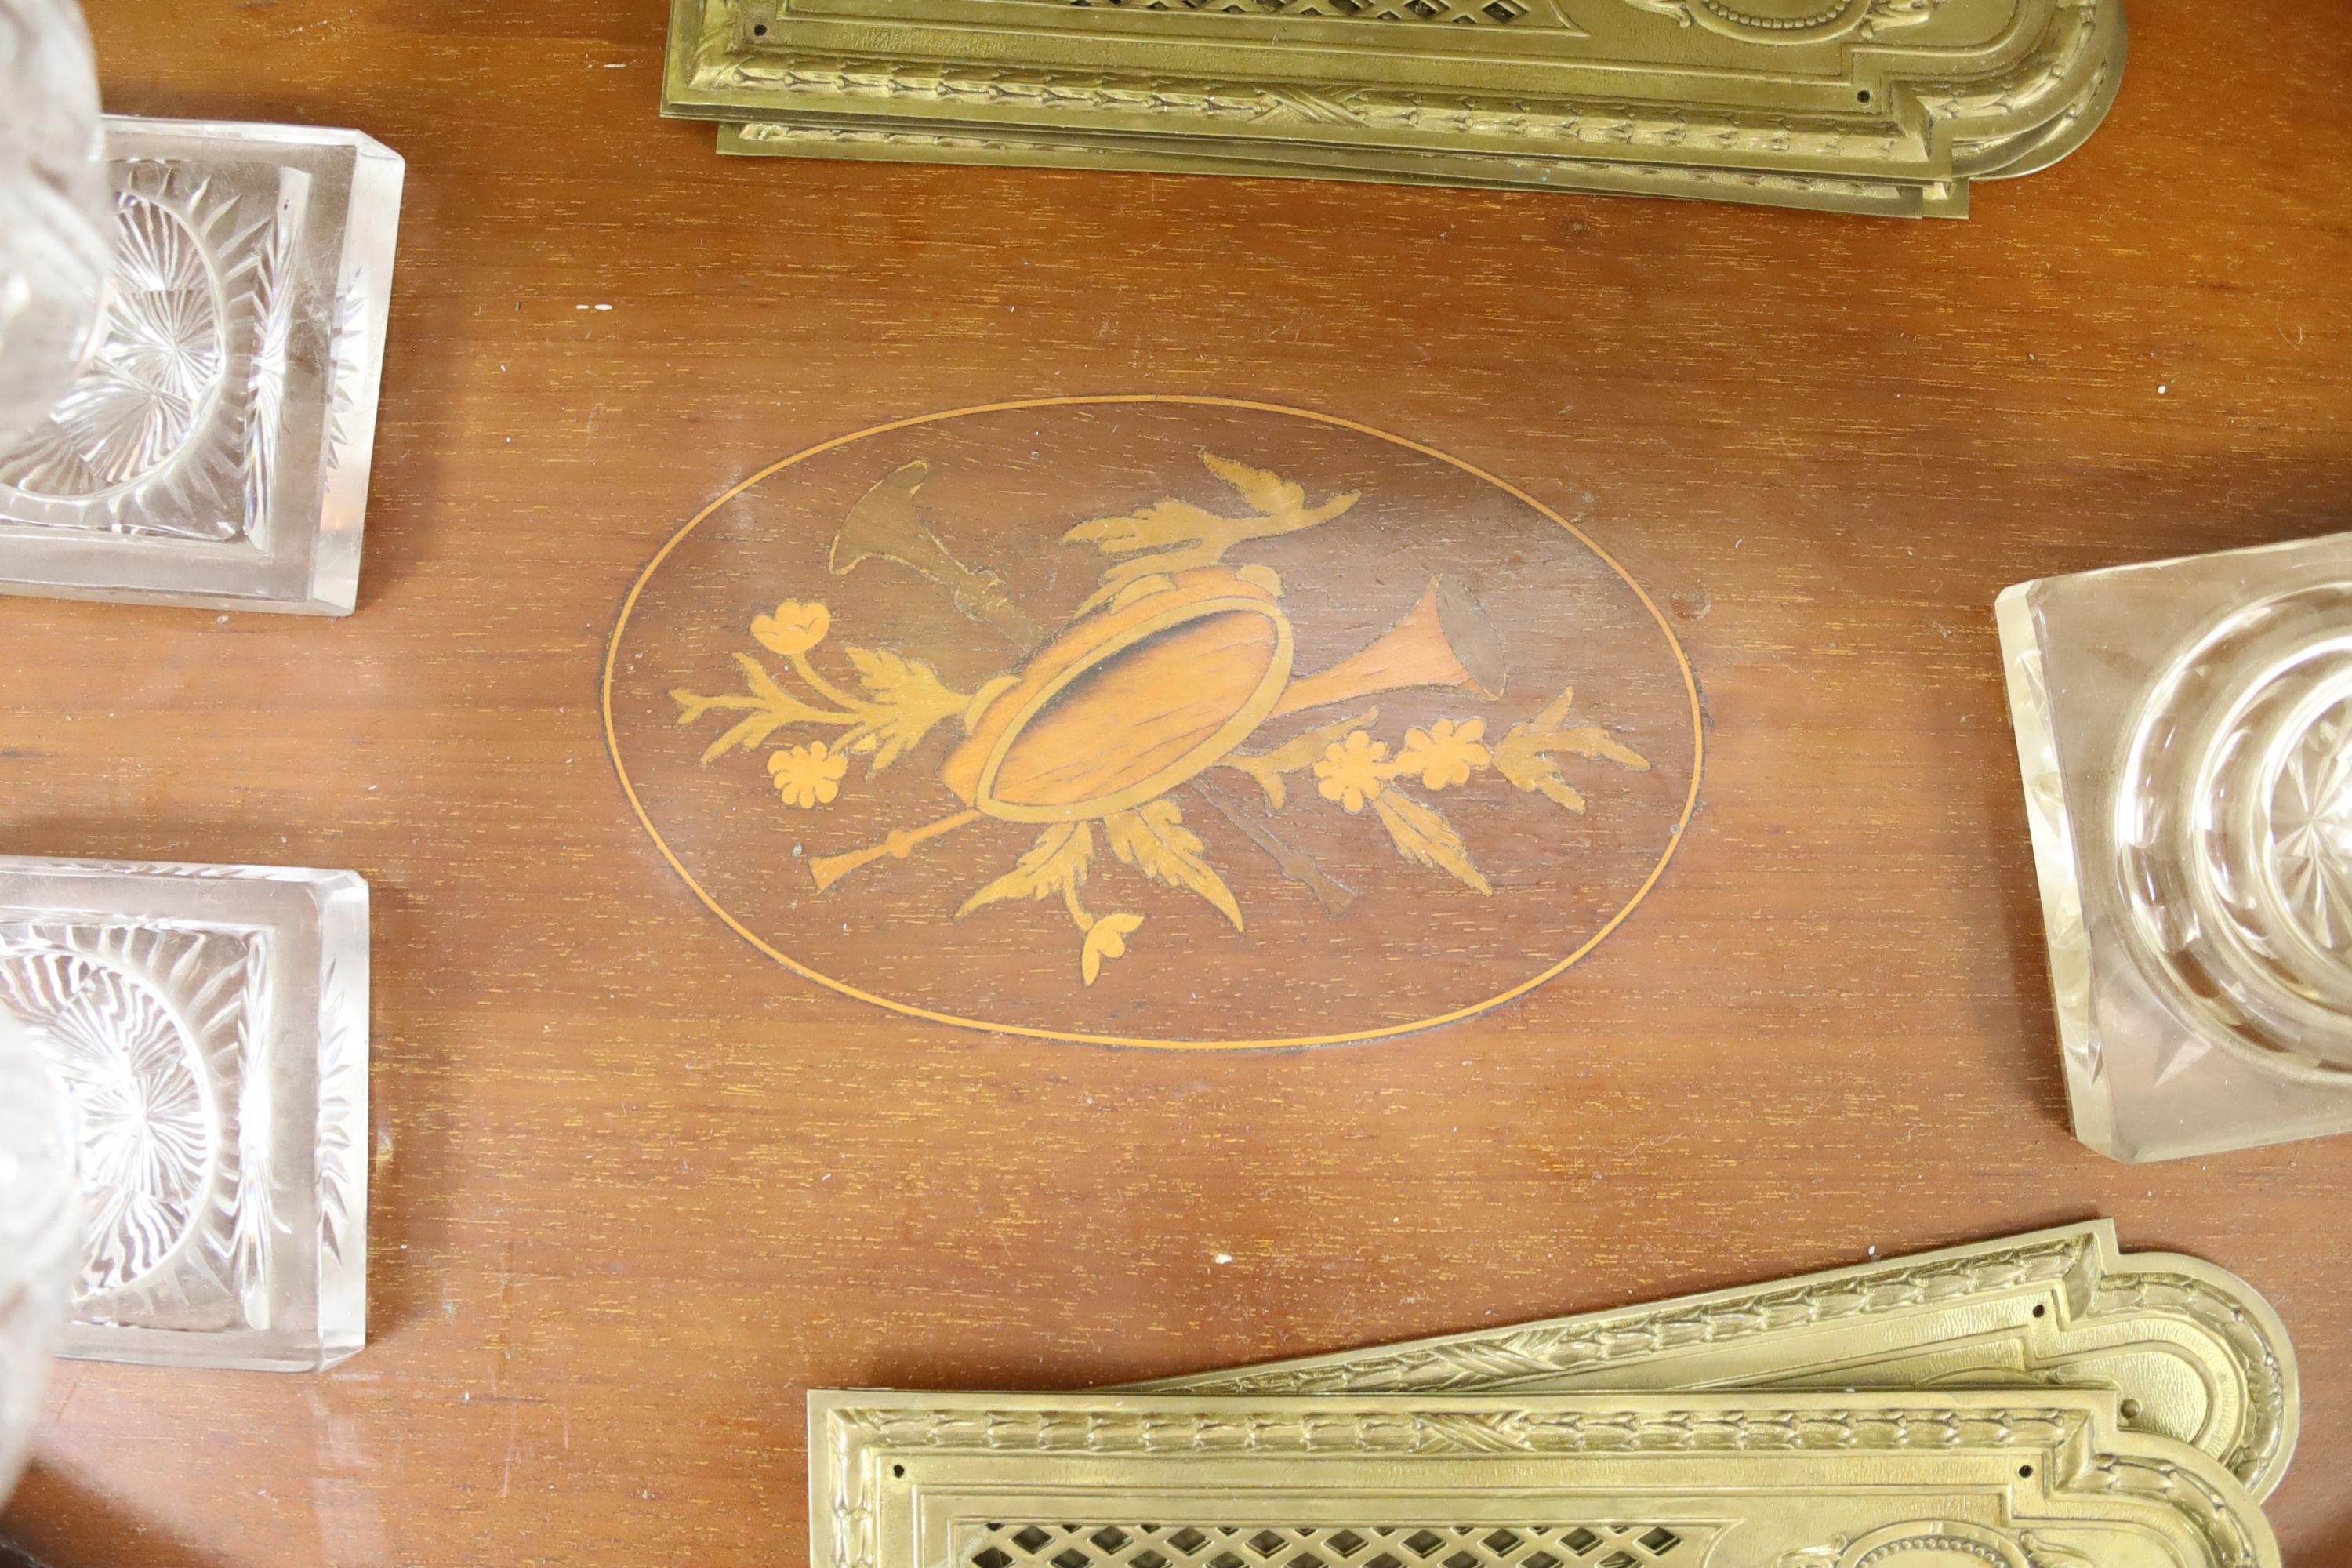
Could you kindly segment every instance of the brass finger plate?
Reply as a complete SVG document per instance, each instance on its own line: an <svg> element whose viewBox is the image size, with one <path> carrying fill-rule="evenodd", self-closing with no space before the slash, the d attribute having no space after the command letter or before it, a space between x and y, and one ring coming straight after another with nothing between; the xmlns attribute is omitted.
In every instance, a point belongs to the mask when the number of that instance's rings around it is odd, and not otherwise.
<svg viewBox="0 0 2352 1568"><path fill-rule="evenodd" d="M1223 1396L1562 1392L1580 1389L1906 1388L2029 1384L2114 1389L2126 1427L2189 1443L2221 1462L2258 1497L2268 1497L2284 1472L2300 1426L2294 1354L2278 1317L2252 1289L2223 1269L2183 1255L2120 1252L2112 1223L2100 1220L1763 1284L1572 1317L1138 1384L1136 1390Z"/></svg>
<svg viewBox="0 0 2352 1568"><path fill-rule="evenodd" d="M721 154L1010 167L1024 167L1492 188L1560 189L1599 194L1660 196L1899 217L1964 216L1965 188L1949 182L1925 183L1811 177L1767 179L1730 171L1608 161L1399 155L1300 148L1268 156L1264 150L1224 141L1120 140L948 130L832 121L823 122L762 121L721 124L717 144Z"/></svg>
<svg viewBox="0 0 2352 1568"><path fill-rule="evenodd" d="M2272 1568L2280 1559L2252 1496L2205 1454L2168 1439L2118 1431L2113 1393L1973 1391L1893 1395L1780 1394L1355 1396L1238 1402L1200 1395L812 1393L810 1406L812 1568Z"/></svg>
<svg viewBox="0 0 2352 1568"><path fill-rule="evenodd" d="M1651 194L1906 216L1964 216L1970 182L2044 168L2084 142L2114 100L2126 52L2121 0L673 0L664 111L725 121L724 152L1258 174Z"/></svg>

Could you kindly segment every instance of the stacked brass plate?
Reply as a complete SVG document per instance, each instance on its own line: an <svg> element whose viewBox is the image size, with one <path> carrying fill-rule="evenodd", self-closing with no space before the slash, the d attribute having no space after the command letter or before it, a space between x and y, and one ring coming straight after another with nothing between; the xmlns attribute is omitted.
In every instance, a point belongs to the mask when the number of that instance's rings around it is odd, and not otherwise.
<svg viewBox="0 0 2352 1568"><path fill-rule="evenodd" d="M2111 1225L2095 1222L1643 1306L1080 1394L815 1394L810 1405L814 1568L2116 1568L2270 1565L2278 1560L2258 1501L2276 1487L2294 1448L2300 1408L2294 1355L2275 1314L2243 1281L2192 1258L2120 1252Z"/></svg>
<svg viewBox="0 0 2352 1568"><path fill-rule="evenodd" d="M2096 1221L1765 1284L1579 1316L1137 1385L1139 1392L1182 1392L1237 1397L1332 1394L1528 1393L1585 1390L1813 1389L2046 1385L2115 1390L2126 1427L2191 1444L2222 1463L2258 1497L2268 1497L2288 1465L2300 1423L2294 1352L2274 1311L2242 1280L2204 1261L2168 1253L2121 1253L2110 1221Z"/></svg>
<svg viewBox="0 0 2352 1568"><path fill-rule="evenodd" d="M722 121L719 147L728 153L1291 176L1654 195L1896 216L1965 216L1969 183L2038 171L2083 143L2118 88L2126 42L2120 0L673 0L665 88L666 113Z"/></svg>
<svg viewBox="0 0 2352 1568"><path fill-rule="evenodd" d="M811 1396L812 1563L820 1568L2275 1568L2278 1548L2252 1497L2199 1449L2120 1430L2111 1392L1968 1390L1902 1394L1645 1394L1349 1395L1241 1401L1199 1394L933 1394L821 1392Z"/></svg>

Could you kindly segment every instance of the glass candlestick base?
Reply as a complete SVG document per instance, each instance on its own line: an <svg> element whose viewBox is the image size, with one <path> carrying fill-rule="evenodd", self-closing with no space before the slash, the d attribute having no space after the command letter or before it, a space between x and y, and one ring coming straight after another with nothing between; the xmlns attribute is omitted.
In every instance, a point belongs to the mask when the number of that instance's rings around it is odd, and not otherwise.
<svg viewBox="0 0 2352 1568"><path fill-rule="evenodd" d="M111 300L94 355L79 378L27 432L0 436L0 592L331 615L354 609L404 161L355 131L108 117L105 127L118 238Z"/></svg>
<svg viewBox="0 0 2352 1568"><path fill-rule="evenodd" d="M2000 595L1997 608L2042 897L2074 1131L2090 1146L2126 1162L2180 1157L2352 1130L2352 534L2019 584Z"/></svg>
<svg viewBox="0 0 2352 1568"><path fill-rule="evenodd" d="M4 1503L22 1468L80 1249L72 1113L44 1058L16 1016L0 1010L0 1503Z"/></svg>
<svg viewBox="0 0 2352 1568"><path fill-rule="evenodd" d="M365 1330L368 1008L367 885L350 871L0 858L0 1005L20 1020L72 1106L84 1230L61 1354L156 1363L299 1371L330 1366L361 1348Z"/></svg>
<svg viewBox="0 0 2352 1568"><path fill-rule="evenodd" d="M99 98L88 34L75 0L0 0L0 444L28 429L66 390L87 361L100 326L111 259L112 207L103 154Z"/></svg>

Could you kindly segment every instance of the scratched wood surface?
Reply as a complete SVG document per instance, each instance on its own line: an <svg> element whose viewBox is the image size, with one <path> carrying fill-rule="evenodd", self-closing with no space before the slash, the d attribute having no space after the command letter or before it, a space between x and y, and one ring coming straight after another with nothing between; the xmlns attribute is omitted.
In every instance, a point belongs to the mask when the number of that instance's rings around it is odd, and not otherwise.
<svg viewBox="0 0 2352 1568"><path fill-rule="evenodd" d="M2273 1510L2290 1563L2352 1557L2352 1140L2128 1170L2067 1136L2036 906L1989 606L2022 577L2304 535L2352 523L2352 39L2330 0L2137 0L2131 71L2108 125L2060 168L1979 193L1971 222L1910 225L1640 202L1192 179L719 161L706 128L656 120L659 1L100 0L92 19L112 109L361 126L407 154L409 175L360 613L343 623L0 601L0 847L11 852L350 866L376 889L371 1346L327 1376L210 1375L66 1363L7 1529L58 1564L792 1563L804 1546L801 1393L813 1384L1066 1387L1593 1308L2092 1215L2237 1269L2277 1303L2304 1357L2305 1443ZM597 676L621 598L660 541L731 484L807 444L916 413L1009 398L1130 391L1211 394L1297 405L1414 437L1510 479L1583 526L1658 597L1697 671L1709 733L1699 812L1655 894L1583 963L1528 997L1435 1033L1308 1051L1195 1057L983 1036L824 992L757 954L690 897L629 814L603 749ZM1202 966L1240 1014L1285 980L1279 950Z"/></svg>

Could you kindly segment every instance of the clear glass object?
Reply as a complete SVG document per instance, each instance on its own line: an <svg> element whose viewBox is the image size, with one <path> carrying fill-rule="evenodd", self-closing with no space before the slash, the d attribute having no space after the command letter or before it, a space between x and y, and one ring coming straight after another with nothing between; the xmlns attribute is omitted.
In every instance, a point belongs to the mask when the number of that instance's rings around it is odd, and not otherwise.
<svg viewBox="0 0 2352 1568"><path fill-rule="evenodd" d="M0 1009L0 1503L5 1501L21 1469L51 1356L64 1316L79 1246L74 1138L70 1109L37 1048L14 1015Z"/></svg>
<svg viewBox="0 0 2352 1568"><path fill-rule="evenodd" d="M0 441L0 592L336 615L354 607L404 162L355 131L108 117L104 132L119 253L106 319L94 354L75 383L23 432Z"/></svg>
<svg viewBox="0 0 2352 1568"><path fill-rule="evenodd" d="M99 130L98 79L91 68L89 34L72 0L0 0L0 440L29 427L72 382L95 342L111 258L113 215Z"/></svg>
<svg viewBox="0 0 2352 1568"><path fill-rule="evenodd" d="M2075 1131L2090 1146L2126 1162L2172 1158L2352 1130L2352 534L2022 583L2000 596L1998 616L2044 912L2058 1020Z"/></svg>
<svg viewBox="0 0 2352 1568"><path fill-rule="evenodd" d="M159 1363L304 1371L332 1365L364 1342L368 1012L367 885L350 871L88 862L0 858L0 1005L20 1020L72 1105L84 1228L61 1354Z"/></svg>

